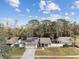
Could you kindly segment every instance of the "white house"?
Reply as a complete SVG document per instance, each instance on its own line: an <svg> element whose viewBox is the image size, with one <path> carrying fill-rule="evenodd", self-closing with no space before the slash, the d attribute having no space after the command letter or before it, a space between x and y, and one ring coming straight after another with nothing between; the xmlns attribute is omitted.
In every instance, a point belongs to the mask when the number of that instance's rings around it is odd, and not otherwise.
<svg viewBox="0 0 79 59"><path fill-rule="evenodd" d="M38 45L40 42L40 47L44 47L47 48L45 47L50 47L52 42L51 42L50 38L39 38L39 42Z"/></svg>
<svg viewBox="0 0 79 59"><path fill-rule="evenodd" d="M12 47L23 47L23 44L21 42L23 41L19 40L19 37L13 37L11 38L6 41L8 45L10 45Z"/></svg>
<svg viewBox="0 0 79 59"><path fill-rule="evenodd" d="M71 37L59 37L57 40L58 42L64 45L67 44L67 45L71 45L72 43Z"/></svg>
<svg viewBox="0 0 79 59"><path fill-rule="evenodd" d="M37 48L38 40L38 38L36 37L29 37L28 39L27 37L26 44L26 48Z"/></svg>

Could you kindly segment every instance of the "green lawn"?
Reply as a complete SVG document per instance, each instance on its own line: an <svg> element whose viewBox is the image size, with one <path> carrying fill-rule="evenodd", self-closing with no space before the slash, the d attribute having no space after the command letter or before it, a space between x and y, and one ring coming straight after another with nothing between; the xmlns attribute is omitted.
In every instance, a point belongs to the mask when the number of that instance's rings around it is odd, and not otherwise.
<svg viewBox="0 0 79 59"><path fill-rule="evenodd" d="M35 53L35 56L66 56L73 55L71 56L75 55L79 55L79 50L75 49L77 48L70 47L68 48L47 48L43 50L39 50L37 49ZM69 57L65 58L67 57L42 57L38 59L79 59L78 57L76 58L77 57L71 58L67 58ZM37 59L39 58L34 58Z"/></svg>
<svg viewBox="0 0 79 59"><path fill-rule="evenodd" d="M12 56L22 56L25 50L25 48L12 48L9 50L9 54ZM11 57L11 59L20 59L20 57Z"/></svg>
<svg viewBox="0 0 79 59"><path fill-rule="evenodd" d="M61 53L63 53L65 55L79 55L79 50L78 50L75 48L62 48L60 49L59 49Z"/></svg>
<svg viewBox="0 0 79 59"><path fill-rule="evenodd" d="M46 58L42 57L38 59L79 59L78 57L76 58L71 58L73 57L70 58L66 57L68 58L60 57L56 57L50 58L44 57ZM39 58L34 58L37 59Z"/></svg>
<svg viewBox="0 0 79 59"><path fill-rule="evenodd" d="M14 56L23 55L23 54L25 50L25 48L11 48L9 51L10 55Z"/></svg>
<svg viewBox="0 0 79 59"><path fill-rule="evenodd" d="M11 59L20 59L20 57L11 57Z"/></svg>
<svg viewBox="0 0 79 59"><path fill-rule="evenodd" d="M79 55L79 50L75 49L77 48L69 47L71 48L48 48L43 50L39 50L37 49L35 53L36 56L44 56L42 55L47 56L59 56L72 55Z"/></svg>

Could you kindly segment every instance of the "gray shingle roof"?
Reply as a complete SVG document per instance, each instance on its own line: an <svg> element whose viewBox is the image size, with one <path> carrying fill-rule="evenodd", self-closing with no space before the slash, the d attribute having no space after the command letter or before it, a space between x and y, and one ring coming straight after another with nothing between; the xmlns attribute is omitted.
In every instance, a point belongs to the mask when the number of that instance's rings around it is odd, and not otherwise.
<svg viewBox="0 0 79 59"><path fill-rule="evenodd" d="M16 43L19 37L12 37L11 39L7 40L7 44L12 44Z"/></svg>
<svg viewBox="0 0 79 59"><path fill-rule="evenodd" d="M38 38L36 37L28 37L26 41L27 42L31 42L36 40Z"/></svg>
<svg viewBox="0 0 79 59"><path fill-rule="evenodd" d="M65 43L71 43L71 37L59 37L57 40L61 43L67 44Z"/></svg>
<svg viewBox="0 0 79 59"><path fill-rule="evenodd" d="M52 43L51 42L50 38L40 38L40 43L48 44Z"/></svg>
<svg viewBox="0 0 79 59"><path fill-rule="evenodd" d="M26 41L28 45L29 44L37 44L39 40L38 39L37 37L28 37Z"/></svg>

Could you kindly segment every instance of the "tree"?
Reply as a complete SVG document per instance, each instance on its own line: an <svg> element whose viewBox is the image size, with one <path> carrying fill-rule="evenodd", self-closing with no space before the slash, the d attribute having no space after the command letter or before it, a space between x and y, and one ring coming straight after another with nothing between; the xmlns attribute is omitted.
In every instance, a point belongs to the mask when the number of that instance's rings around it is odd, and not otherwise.
<svg viewBox="0 0 79 59"><path fill-rule="evenodd" d="M0 32L3 32L4 30L4 24L2 23L0 23Z"/></svg>
<svg viewBox="0 0 79 59"><path fill-rule="evenodd" d="M69 25L69 21L68 21L64 19L58 19L57 21L60 28L59 27L60 35L63 36L70 36L70 30L69 32L70 28Z"/></svg>
<svg viewBox="0 0 79 59"><path fill-rule="evenodd" d="M72 45L73 43L73 47L75 47L76 41L77 29L77 25L75 21L73 24L73 37L74 39Z"/></svg>
<svg viewBox="0 0 79 59"><path fill-rule="evenodd" d="M39 26L36 30L37 37L43 37L44 35L44 31L42 25L39 25Z"/></svg>
<svg viewBox="0 0 79 59"><path fill-rule="evenodd" d="M41 25L43 29L44 35L44 37L49 37L50 35L50 28L51 30L50 26L51 22L50 20L43 20L42 22L41 20Z"/></svg>
<svg viewBox="0 0 79 59"><path fill-rule="evenodd" d="M58 33L58 26L56 21L52 22L51 23L51 36L55 39L56 37L57 39ZM52 36L52 35L53 35L54 36Z"/></svg>
<svg viewBox="0 0 79 59"><path fill-rule="evenodd" d="M34 31L38 28L39 24L39 21L35 19L33 19L28 22L30 28L29 28L32 32L31 31L32 35L33 36L37 36L36 31Z"/></svg>
<svg viewBox="0 0 79 59"><path fill-rule="evenodd" d="M0 53L3 59L9 59L10 58L9 53L9 46L6 45L6 42L5 37L8 36L4 33L0 33Z"/></svg>

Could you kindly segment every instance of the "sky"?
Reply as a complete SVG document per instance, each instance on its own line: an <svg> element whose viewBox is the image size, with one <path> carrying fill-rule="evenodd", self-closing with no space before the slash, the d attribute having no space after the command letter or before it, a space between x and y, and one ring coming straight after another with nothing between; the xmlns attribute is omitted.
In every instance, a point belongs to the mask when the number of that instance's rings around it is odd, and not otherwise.
<svg viewBox="0 0 79 59"><path fill-rule="evenodd" d="M0 22L4 22L2 23L9 22L11 24L13 24L15 21L16 19L19 25L23 25L27 23L29 20L34 19L39 19L37 20L41 21L45 19L48 19L52 21L55 21L56 19L63 18L68 20L69 21L74 21L79 22L78 19L79 21L79 0L0 0Z"/></svg>

